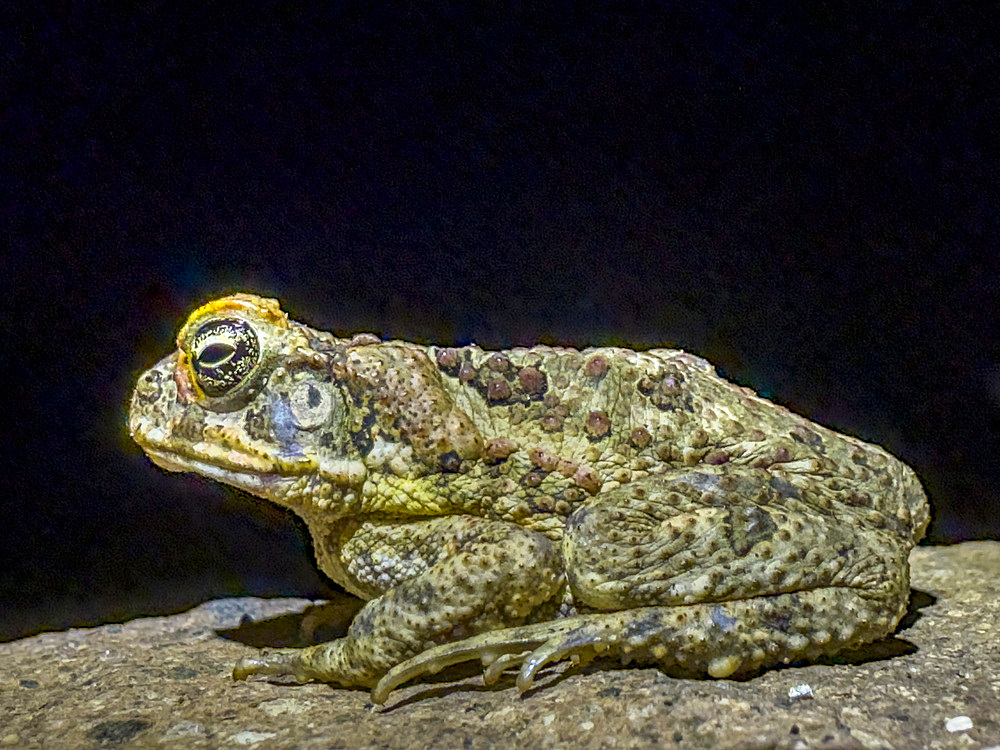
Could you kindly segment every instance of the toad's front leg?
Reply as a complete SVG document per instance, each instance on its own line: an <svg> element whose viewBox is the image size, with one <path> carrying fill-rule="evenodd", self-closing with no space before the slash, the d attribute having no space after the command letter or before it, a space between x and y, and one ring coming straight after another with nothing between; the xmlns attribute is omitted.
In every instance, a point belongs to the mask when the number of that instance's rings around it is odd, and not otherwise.
<svg viewBox="0 0 1000 750"><path fill-rule="evenodd" d="M344 548L351 551L350 565L362 571L371 585L386 588L357 614L344 638L307 648L266 651L239 661L234 670L234 679L243 679L256 674L284 674L301 681L314 680L372 687L389 669L434 645L464 639L486 631L520 625L549 602L553 607L565 581L558 547L546 537L513 524L464 515L402 523L365 523Z"/></svg>

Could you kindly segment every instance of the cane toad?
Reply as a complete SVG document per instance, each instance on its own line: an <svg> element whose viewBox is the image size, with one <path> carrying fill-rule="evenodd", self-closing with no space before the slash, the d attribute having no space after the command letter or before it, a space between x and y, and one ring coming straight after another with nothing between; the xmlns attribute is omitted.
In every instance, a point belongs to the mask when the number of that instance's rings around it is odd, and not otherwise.
<svg viewBox="0 0 1000 750"><path fill-rule="evenodd" d="M242 659L234 677L268 674L370 687L379 703L400 683L462 660L481 659L489 683L507 669L518 669L517 686L524 691L542 666L569 658L586 660L598 655L659 665L674 675L742 676L769 666L828 655L890 634L908 606L908 553L928 524L928 502L912 470L880 448L820 426L719 377L707 362L684 351L534 347L499 351L382 341L366 333L343 339L290 320L275 301L241 293L205 304L191 315L178 334L178 349L140 376L128 416L131 435L159 467L209 476L289 508L303 518L312 536L319 565L330 578L366 601L343 638L308 648L275 650Z"/></svg>

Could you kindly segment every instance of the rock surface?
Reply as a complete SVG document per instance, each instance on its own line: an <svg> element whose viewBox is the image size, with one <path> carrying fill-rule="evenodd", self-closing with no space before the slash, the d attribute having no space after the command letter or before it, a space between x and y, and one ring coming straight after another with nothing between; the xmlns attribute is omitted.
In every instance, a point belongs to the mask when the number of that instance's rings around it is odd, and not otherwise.
<svg viewBox="0 0 1000 750"><path fill-rule="evenodd" d="M582 670L560 668L543 675L538 688L520 698L506 677L497 688L484 688L477 673L444 672L440 682L413 684L394 693L385 707L372 707L366 691L265 681L231 682L232 662L250 652L250 646L283 645L312 624L307 601L241 599L210 602L182 614L96 628L44 634L0 646L0 747L53 748L168 747L199 748L511 747L878 748L1000 748L1000 542L971 542L950 547L918 548L911 553L913 602L897 636L834 663L773 670L746 681L673 679L654 669L619 668L599 661ZM349 617L352 604L344 603L343 619Z"/></svg>

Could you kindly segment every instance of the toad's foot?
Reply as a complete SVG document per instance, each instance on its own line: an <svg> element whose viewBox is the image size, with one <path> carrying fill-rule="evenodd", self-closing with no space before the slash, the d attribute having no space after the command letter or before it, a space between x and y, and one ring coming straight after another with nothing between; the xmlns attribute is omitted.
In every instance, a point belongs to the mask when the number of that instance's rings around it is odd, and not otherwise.
<svg viewBox="0 0 1000 750"><path fill-rule="evenodd" d="M836 653L847 646L876 639L888 633L901 613L887 611L860 589L832 587L742 600L666 607L646 607L607 613L597 613L488 632L462 641L436 646L389 669L376 684L371 697L375 703L384 703L391 691L406 681L460 662L480 659L486 668L483 678L487 684L494 682L505 669L520 667L516 685L520 693L529 690L537 673L548 664L571 658L584 663L597 656L619 657L622 662L656 663L669 673L681 675L707 675L717 678L746 675L765 667Z"/></svg>
<svg viewBox="0 0 1000 750"><path fill-rule="evenodd" d="M595 652L600 648L599 643L580 643L580 650L574 647L578 640L573 636L585 626L587 617L574 617L501 630L483 634L457 642L439 645L395 666L380 679L372 692L372 701L377 704L384 703L392 691L404 683L425 674L435 674L446 667L479 658L485 667L484 681L487 685L495 682L504 670L521 666L521 671L517 680L518 689L522 692L529 689L537 671L547 663L563 659L575 654L581 656L585 647Z"/></svg>
<svg viewBox="0 0 1000 750"><path fill-rule="evenodd" d="M312 668L302 656L307 649L290 648L264 650L255 656L242 658L234 665L232 676L234 680L245 680L254 675L272 675L291 676L295 681L304 683L316 679L322 679L322 675Z"/></svg>

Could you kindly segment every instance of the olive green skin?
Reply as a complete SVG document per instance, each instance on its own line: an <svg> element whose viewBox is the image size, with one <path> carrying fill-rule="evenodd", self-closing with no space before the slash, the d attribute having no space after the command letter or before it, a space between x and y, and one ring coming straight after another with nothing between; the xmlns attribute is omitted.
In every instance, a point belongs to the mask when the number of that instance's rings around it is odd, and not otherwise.
<svg viewBox="0 0 1000 750"><path fill-rule="evenodd" d="M674 674L743 675L774 665L831 654L890 634L908 605L908 554L929 522L926 496L912 471L884 450L818 425L719 377L705 360L679 350L569 349L542 346L494 352L381 341L368 334L343 339L289 320L274 301L243 294L208 303L190 316L178 335L178 349L139 377L128 418L132 436L161 468L207 475L289 508L304 518L323 572L366 602L345 637L309 648L272 651L240 661L234 675L287 674L299 679L372 687L379 703L400 683L458 661L480 658L490 682L508 668L519 668L518 687L525 690L540 667L553 661L605 655L659 665Z"/></svg>

